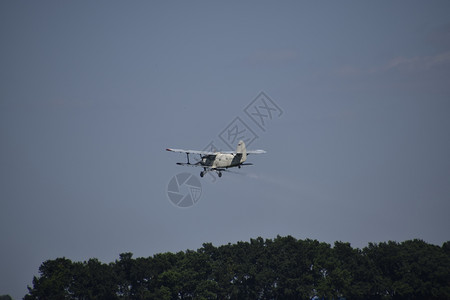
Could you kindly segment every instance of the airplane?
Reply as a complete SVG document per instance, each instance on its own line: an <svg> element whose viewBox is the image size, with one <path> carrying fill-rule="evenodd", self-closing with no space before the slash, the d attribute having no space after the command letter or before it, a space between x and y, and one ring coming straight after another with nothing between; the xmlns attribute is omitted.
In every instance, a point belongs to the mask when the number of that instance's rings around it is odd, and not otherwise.
<svg viewBox="0 0 450 300"><path fill-rule="evenodd" d="M177 165L188 166L201 167L204 169L200 173L200 178L207 174L207 172L216 171L219 177L223 176L222 175L222 171L225 171L229 168L237 167L240 168L245 165L252 165L252 163L245 163L248 154L261 154L267 152L263 150L253 150L247 151L245 144L241 139L237 146L236 151L229 151L213 152L205 151L189 150L166 148L167 151L182 153L186 153L187 157L187 163L177 163ZM197 154L200 156L200 160L194 164L190 162L189 154Z"/></svg>

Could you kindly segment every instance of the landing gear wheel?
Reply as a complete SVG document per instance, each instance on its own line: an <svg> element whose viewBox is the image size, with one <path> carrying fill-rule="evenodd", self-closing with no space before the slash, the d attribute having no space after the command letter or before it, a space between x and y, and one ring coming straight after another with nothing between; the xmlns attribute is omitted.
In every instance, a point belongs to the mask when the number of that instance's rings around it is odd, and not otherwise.
<svg viewBox="0 0 450 300"><path fill-rule="evenodd" d="M204 176L204 172L202 170L200 173L200 177L203 177Z"/></svg>
<svg viewBox="0 0 450 300"><path fill-rule="evenodd" d="M218 172L218 176L219 178L222 177L222 173L220 172Z"/></svg>

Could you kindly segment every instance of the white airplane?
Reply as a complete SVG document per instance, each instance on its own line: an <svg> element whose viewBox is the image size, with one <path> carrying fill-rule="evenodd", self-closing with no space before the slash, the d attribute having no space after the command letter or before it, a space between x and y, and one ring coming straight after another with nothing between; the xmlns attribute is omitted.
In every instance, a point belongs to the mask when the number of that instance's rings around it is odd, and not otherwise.
<svg viewBox="0 0 450 300"><path fill-rule="evenodd" d="M246 149L245 144L242 140L238 143L236 151L214 152L192 150L174 149L168 148L165 150L173 152L186 153L187 157L187 163L176 163L179 165L185 166L189 166L202 167L204 170L199 174L202 178L207 172L212 171L216 171L219 177L223 176L222 175L222 171L226 171L228 168L236 167L240 168L244 165L253 165L250 163L245 163L248 154L261 154L267 152L263 150L255 150L247 151ZM195 163L190 163L189 154L196 154L200 155L200 160Z"/></svg>

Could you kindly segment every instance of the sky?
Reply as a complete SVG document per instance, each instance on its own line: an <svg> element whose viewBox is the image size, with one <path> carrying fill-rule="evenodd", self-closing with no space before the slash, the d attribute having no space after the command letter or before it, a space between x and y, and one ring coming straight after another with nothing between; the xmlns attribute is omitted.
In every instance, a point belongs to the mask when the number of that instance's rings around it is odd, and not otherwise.
<svg viewBox="0 0 450 300"><path fill-rule="evenodd" d="M450 239L450 34L449 1L245 1L218 2L202 1L0 1L0 293L22 299L43 261L62 257L81 262L94 257L105 263L116 261L120 253L131 252L137 257L147 257L158 253L198 249L207 241L217 246L258 237L274 238L278 235L326 242L343 241L362 249L370 242L401 241L417 238L438 245ZM165 151L167 147L203 150L211 143L221 149L230 150L224 142L235 129L247 135L248 149L265 149L267 153L247 157L252 164L220 177L199 177L200 169L175 165L186 160L184 155ZM168 199L168 184L174 176L187 171L201 181L201 195L194 206L179 208ZM188 193L185 185L180 193Z"/></svg>

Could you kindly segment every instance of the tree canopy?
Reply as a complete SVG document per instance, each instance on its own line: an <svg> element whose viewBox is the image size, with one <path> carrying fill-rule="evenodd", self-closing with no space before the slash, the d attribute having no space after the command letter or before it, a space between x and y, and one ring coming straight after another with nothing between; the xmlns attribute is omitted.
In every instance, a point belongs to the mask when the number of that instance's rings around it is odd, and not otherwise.
<svg viewBox="0 0 450 300"><path fill-rule="evenodd" d="M33 283L24 299L245 299L450 299L450 241L439 247L417 239L399 243L395 242L371 243L363 249L352 248L349 243L335 241L334 246L315 240L298 240L290 236L278 237L274 239L258 238L217 247L208 242L196 251L188 250L176 253L163 253L145 258L133 258L131 253L120 254L119 259L109 264L102 263L95 258L82 262L73 262L65 257L43 262L39 269L39 276L33 278Z"/></svg>

